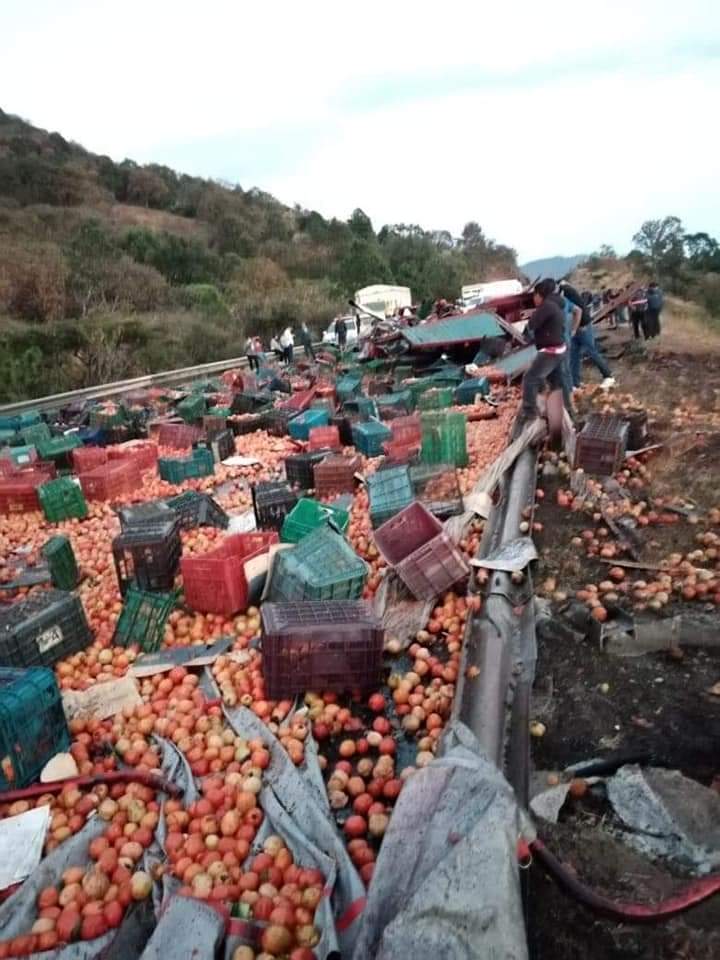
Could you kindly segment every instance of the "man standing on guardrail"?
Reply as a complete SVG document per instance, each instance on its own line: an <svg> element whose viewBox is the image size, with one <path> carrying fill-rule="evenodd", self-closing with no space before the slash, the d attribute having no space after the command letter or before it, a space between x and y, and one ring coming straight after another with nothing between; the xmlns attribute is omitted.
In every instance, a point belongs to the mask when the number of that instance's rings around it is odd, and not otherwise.
<svg viewBox="0 0 720 960"><path fill-rule="evenodd" d="M563 311L554 297L555 282L549 278L537 284L533 293L536 308L528 323L528 329L533 335L537 350L537 354L523 377L522 388L523 392L521 418L525 421L530 421L538 417L537 402L538 394L547 380L552 390L563 390L563 364L567 350L564 337L565 319Z"/></svg>

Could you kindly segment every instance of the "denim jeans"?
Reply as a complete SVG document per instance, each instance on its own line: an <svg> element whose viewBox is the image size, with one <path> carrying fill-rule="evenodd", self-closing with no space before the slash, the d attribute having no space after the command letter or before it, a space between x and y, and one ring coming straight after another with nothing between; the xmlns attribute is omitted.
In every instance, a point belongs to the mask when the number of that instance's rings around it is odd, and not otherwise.
<svg viewBox="0 0 720 960"><path fill-rule="evenodd" d="M537 396L547 380L552 390L563 388L563 370L566 354L552 354L539 351L525 374L522 383L523 396L522 401L522 415L527 419L534 419L537 415Z"/></svg>
<svg viewBox="0 0 720 960"><path fill-rule="evenodd" d="M588 324L579 328L574 335L571 342L570 365L573 385L577 387L581 385L581 363L585 354L595 365L603 376L607 378L611 376L610 368L596 345L592 324Z"/></svg>

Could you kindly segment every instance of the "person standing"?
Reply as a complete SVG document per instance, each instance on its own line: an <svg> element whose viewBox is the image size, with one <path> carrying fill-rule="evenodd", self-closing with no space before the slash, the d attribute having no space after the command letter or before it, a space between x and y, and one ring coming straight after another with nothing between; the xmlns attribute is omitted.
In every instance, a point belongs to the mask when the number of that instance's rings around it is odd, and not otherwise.
<svg viewBox="0 0 720 960"><path fill-rule="evenodd" d="M316 358L311 335L306 323L303 321L301 325L299 336L300 342L304 349L306 356L314 362Z"/></svg>
<svg viewBox="0 0 720 960"><path fill-rule="evenodd" d="M630 313L635 339L639 341L641 329L644 338L648 339L647 322L647 298L644 288L639 288L633 295L629 303Z"/></svg>
<svg viewBox="0 0 720 960"><path fill-rule="evenodd" d="M657 337L661 333L660 318L660 314L664 303L664 299L662 291L657 283L653 281L649 285L647 291L646 328L646 338L651 339Z"/></svg>
<svg viewBox="0 0 720 960"><path fill-rule="evenodd" d="M280 345L282 349L284 362L289 365L293 360L293 355L294 339L291 327L287 326L281 335L280 340Z"/></svg>
<svg viewBox="0 0 720 960"><path fill-rule="evenodd" d="M258 369L258 360L255 349L255 343L252 337L248 336L246 340L244 348L250 371Z"/></svg>
<svg viewBox="0 0 720 960"><path fill-rule="evenodd" d="M524 421L531 421L538 416L537 401L538 394L547 381L552 389L563 389L562 365L567 351L564 338L565 319L563 311L554 296L555 282L548 279L537 284L533 293L533 299L536 308L528 322L528 330L532 332L538 352L523 377L522 386L522 407L521 416Z"/></svg>
<svg viewBox="0 0 720 960"><path fill-rule="evenodd" d="M551 296L558 304L563 311L564 319L564 340L566 348L562 363L563 393L565 406L571 416L573 415L572 398L572 379L570 367L570 351L572 338L579 327L582 315L582 309L567 299L557 289Z"/></svg>
<svg viewBox="0 0 720 960"><path fill-rule="evenodd" d="M355 323L357 338L359 341L361 330L361 317L359 313L355 313Z"/></svg>
<svg viewBox="0 0 720 960"><path fill-rule="evenodd" d="M615 385L611 370L596 344L590 311L577 290L566 281L560 283L560 291L563 296L581 309L581 318L580 323L571 340L570 365L572 379L574 388L579 388L582 382L581 367L583 356L587 356L597 368L603 377L601 388L607 389Z"/></svg>
<svg viewBox="0 0 720 960"><path fill-rule="evenodd" d="M335 332L338 345L341 350L345 349L347 341L347 330L346 323L343 317L341 316L336 318L335 325Z"/></svg>

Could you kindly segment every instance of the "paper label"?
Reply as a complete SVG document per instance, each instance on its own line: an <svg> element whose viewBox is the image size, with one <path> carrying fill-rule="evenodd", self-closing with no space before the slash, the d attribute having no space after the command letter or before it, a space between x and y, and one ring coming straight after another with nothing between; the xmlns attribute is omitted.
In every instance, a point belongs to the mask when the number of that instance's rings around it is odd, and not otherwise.
<svg viewBox="0 0 720 960"><path fill-rule="evenodd" d="M36 641L37 648L40 653L45 653L63 641L63 633L60 625L55 625L37 636Z"/></svg>

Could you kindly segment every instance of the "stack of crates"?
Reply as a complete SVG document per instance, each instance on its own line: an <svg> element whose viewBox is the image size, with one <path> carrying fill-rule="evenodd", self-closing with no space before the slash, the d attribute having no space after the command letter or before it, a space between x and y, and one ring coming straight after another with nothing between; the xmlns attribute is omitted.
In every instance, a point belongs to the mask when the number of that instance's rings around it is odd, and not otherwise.
<svg viewBox="0 0 720 960"><path fill-rule="evenodd" d="M297 415L289 424L289 433L292 438L300 440L308 440L310 429L317 427L327 426L329 422L329 412L325 409L309 409L304 412Z"/></svg>
<svg viewBox="0 0 720 960"><path fill-rule="evenodd" d="M338 533L344 534L348 528L350 520L349 512L338 507L320 503L312 499L300 499L291 512L286 517L281 528L281 540L285 543L297 543L314 530L323 525L328 525Z"/></svg>
<svg viewBox="0 0 720 960"><path fill-rule="evenodd" d="M41 553L48 565L53 586L60 590L71 591L77 586L79 579L79 573L72 545L68 537L60 534L49 539L42 547Z"/></svg>
<svg viewBox="0 0 720 960"><path fill-rule="evenodd" d="M267 598L274 602L348 600L361 598L368 574L367 565L341 535L332 530L328 525L323 524L300 541L294 548L280 551L275 555Z"/></svg>
<svg viewBox="0 0 720 960"><path fill-rule="evenodd" d="M214 475L214 457L212 451L207 449L195 449L189 458L159 458L158 463L159 476L167 482L177 485L188 479Z"/></svg>
<svg viewBox="0 0 720 960"><path fill-rule="evenodd" d="M397 466L379 471L369 476L366 481L369 496L370 516L373 527L379 526L410 504L415 499L409 473L407 466Z"/></svg>
<svg viewBox="0 0 720 960"><path fill-rule="evenodd" d="M355 424L352 429L353 441L356 448L367 457L377 457L383 454L383 444L392 437L391 431L386 425L374 420Z"/></svg>
<svg viewBox="0 0 720 960"><path fill-rule="evenodd" d="M162 644L166 622L176 602L175 593L149 593L130 587L125 595L123 607L114 632L113 643L123 647L137 645L145 654L157 651Z"/></svg>
<svg viewBox="0 0 720 960"><path fill-rule="evenodd" d="M270 481L257 484L252 487L252 499L257 528L261 530L271 529L276 531L280 530L286 517L296 505L298 499L296 494L283 482Z"/></svg>
<svg viewBox="0 0 720 960"><path fill-rule="evenodd" d="M620 468L624 459L630 424L620 416L610 415L592 414L577 437L574 467L583 469L586 473L604 476L613 476Z"/></svg>
<svg viewBox="0 0 720 960"><path fill-rule="evenodd" d="M290 699L307 691L376 690L381 680L384 631L367 601L343 601L288 603L265 603L262 608L262 646L263 672L267 694L272 699Z"/></svg>
<svg viewBox="0 0 720 960"><path fill-rule="evenodd" d="M172 591L181 556L180 524L174 515L172 519L145 523L141 526L129 526L112 541L112 550L120 591L124 595L132 584L145 591Z"/></svg>
<svg viewBox="0 0 720 960"><path fill-rule="evenodd" d="M228 617L246 609L248 605L248 583L245 566L247 562L267 552L272 544L277 543L278 537L276 532L264 533L231 534L217 547L206 553L182 558L181 563L185 601L192 609L205 613L215 613Z"/></svg>
<svg viewBox="0 0 720 960"><path fill-rule="evenodd" d="M490 385L487 377L480 377L478 378L468 379L460 383L455 390L455 403L458 405L470 405L474 404L478 396L487 396L490 392Z"/></svg>
<svg viewBox="0 0 720 960"><path fill-rule="evenodd" d="M34 593L10 606L8 610L0 611L0 665L17 667L50 666L59 660L85 649L92 637L81 602L74 594L53 589Z"/></svg>
<svg viewBox="0 0 720 960"><path fill-rule="evenodd" d="M82 491L89 500L97 500L111 502L130 496L137 490L141 482L140 470L135 462L128 460L117 460L95 468L79 475Z"/></svg>
<svg viewBox="0 0 720 960"><path fill-rule="evenodd" d="M322 500L335 495L354 492L357 481L356 476L362 468L361 458L356 456L328 455L321 461L314 466L314 484L316 496Z"/></svg>
<svg viewBox="0 0 720 960"><path fill-rule="evenodd" d="M466 432L467 419L463 413L451 411L427 412L421 415L422 442L421 459L427 463L448 463L458 467L465 467L468 463Z"/></svg>
<svg viewBox="0 0 720 960"><path fill-rule="evenodd" d="M72 518L82 519L87 517L88 511L87 504L81 486L69 477L61 477L50 481L38 487L38 498L45 517L50 523L55 523Z"/></svg>
<svg viewBox="0 0 720 960"><path fill-rule="evenodd" d="M314 467L327 456L327 451L315 451L286 457L284 463L287 482L292 487L305 491L313 489L314 481Z"/></svg>
<svg viewBox="0 0 720 960"><path fill-rule="evenodd" d="M3 759L0 765L0 790L7 791L24 787L38 780L43 767L57 753L69 750L71 740L66 721L60 692L52 670L42 667L17 669L0 667L0 755Z"/></svg>
<svg viewBox="0 0 720 960"><path fill-rule="evenodd" d="M394 568L397 574L417 599L432 600L469 575L469 567L462 553L445 532L438 520L420 502L414 502L375 531L375 542L378 550L389 566Z"/></svg>

